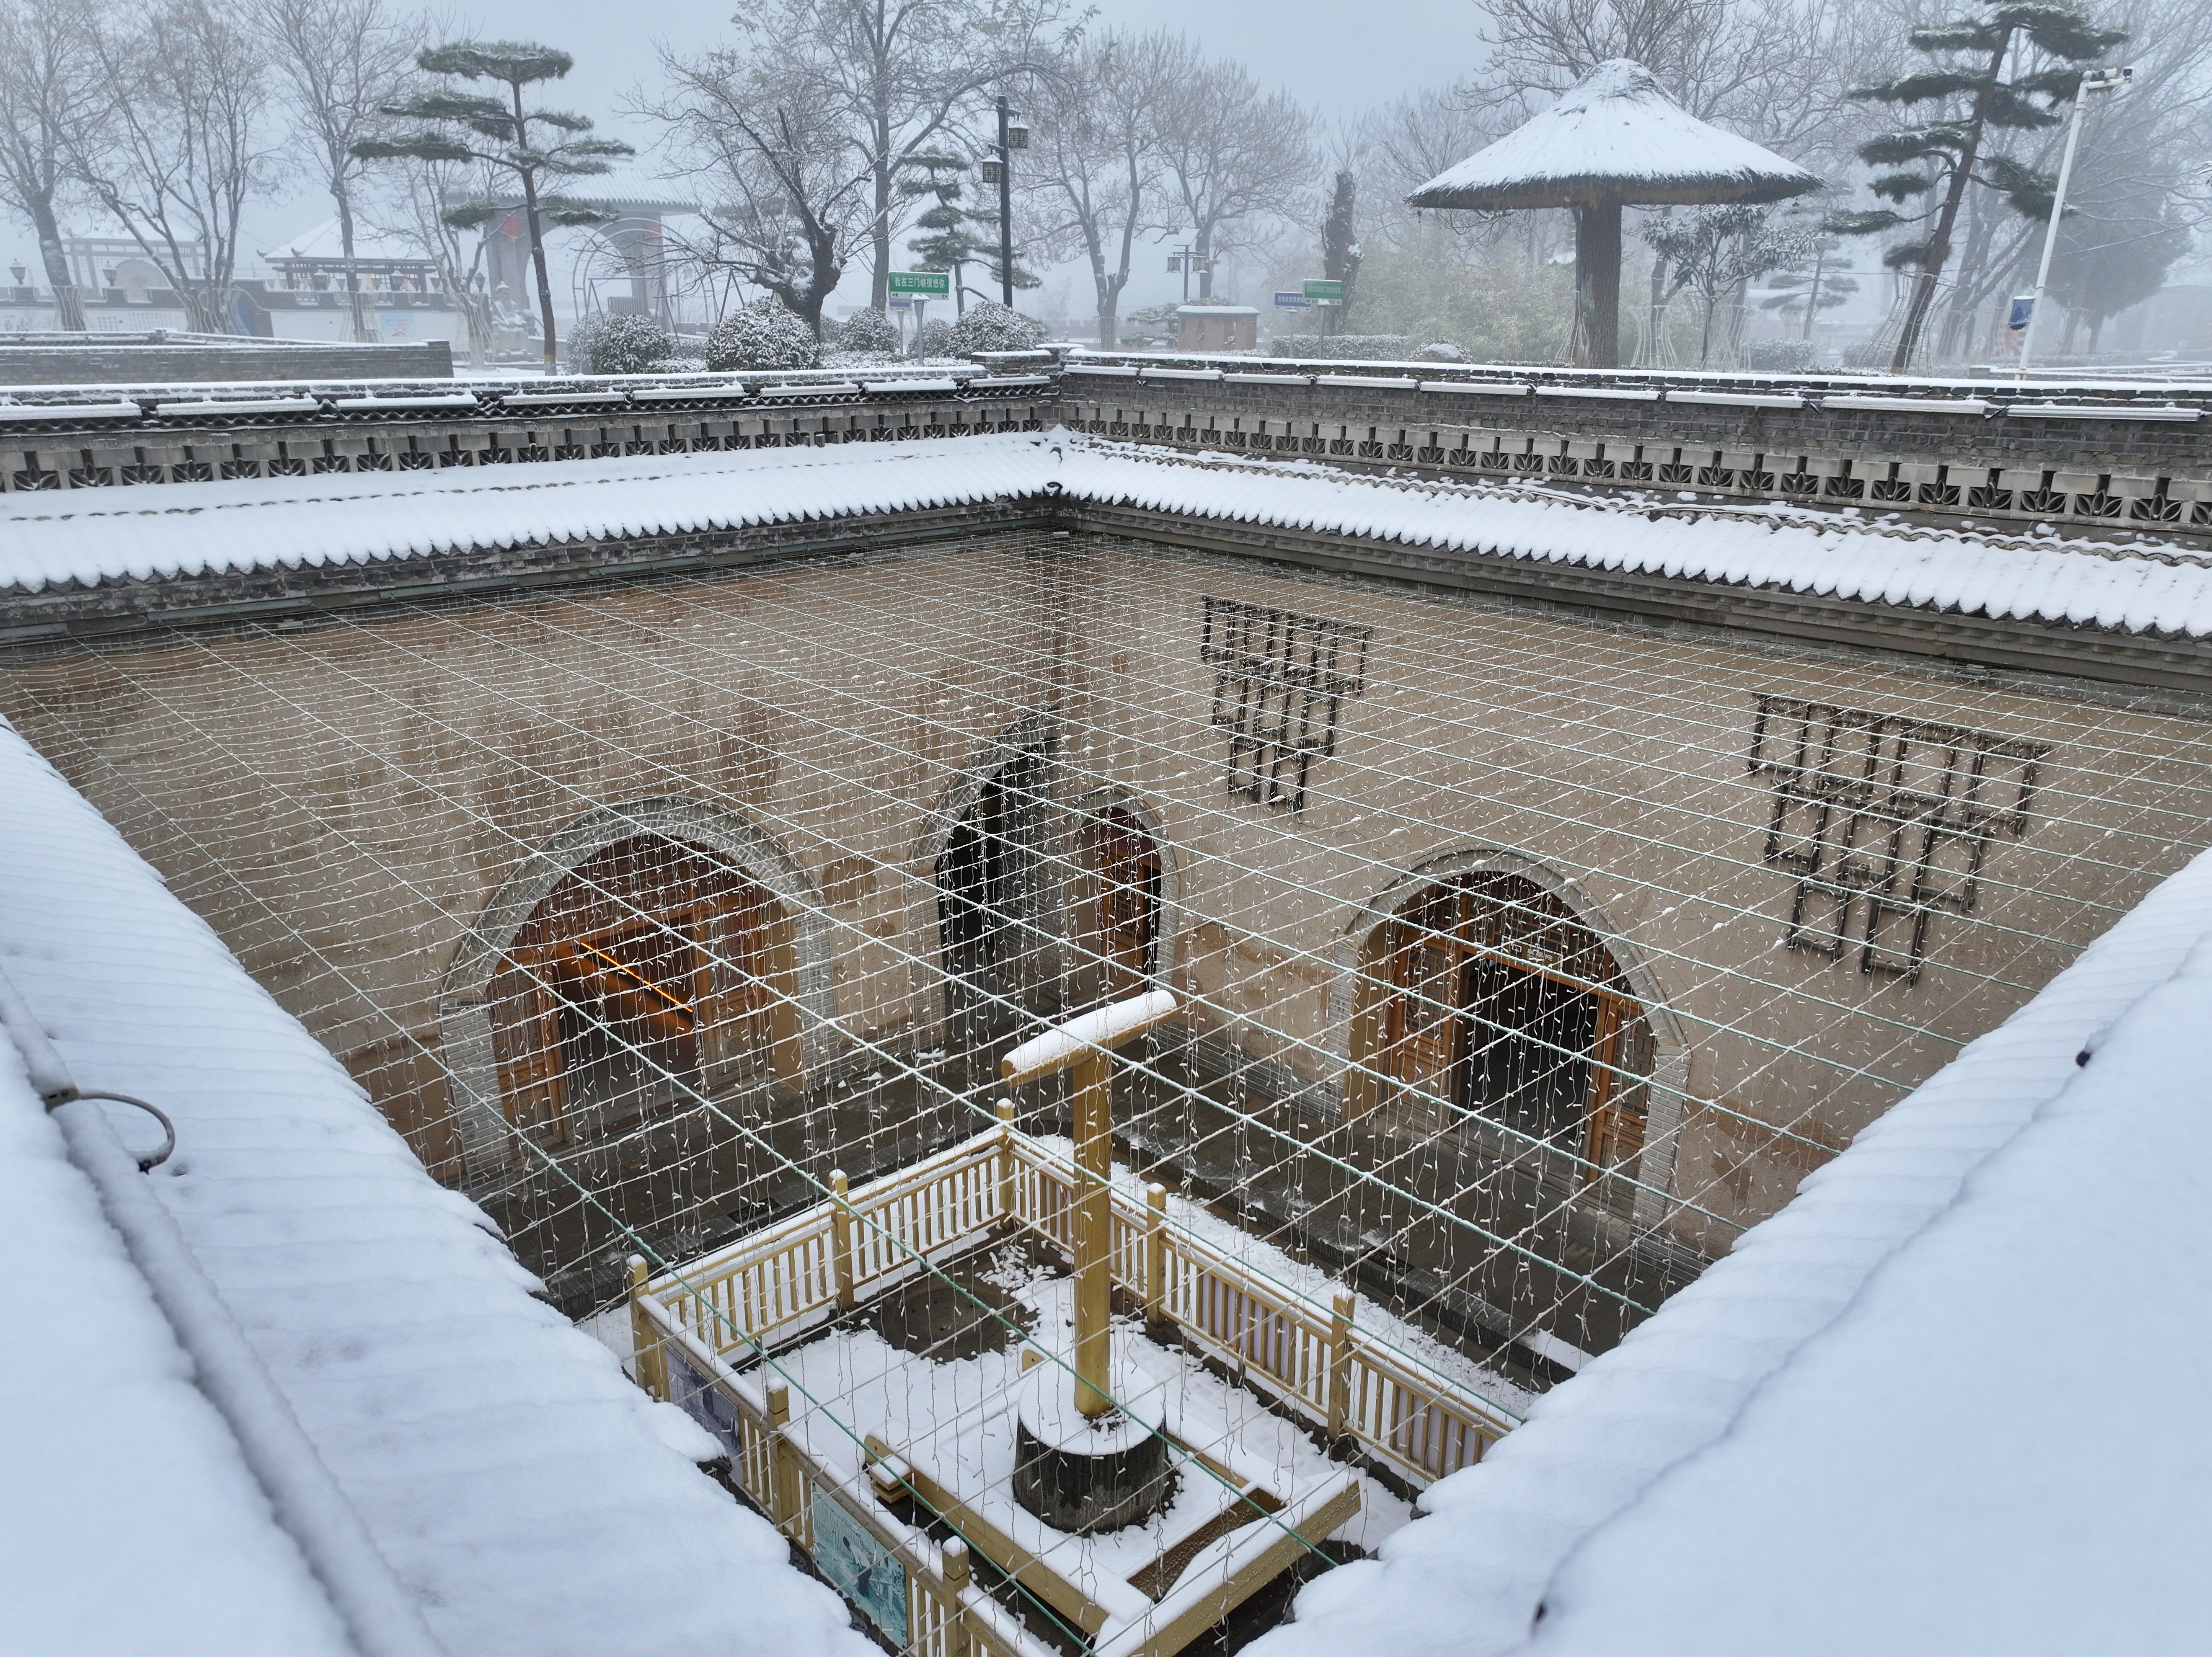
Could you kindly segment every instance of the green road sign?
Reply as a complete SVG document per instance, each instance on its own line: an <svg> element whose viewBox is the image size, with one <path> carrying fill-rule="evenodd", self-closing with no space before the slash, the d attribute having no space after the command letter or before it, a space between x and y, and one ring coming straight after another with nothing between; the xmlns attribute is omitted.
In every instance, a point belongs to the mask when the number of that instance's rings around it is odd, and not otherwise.
<svg viewBox="0 0 2212 1657"><path fill-rule="evenodd" d="M948 297L951 291L951 277L948 272L911 271L888 273L888 291L894 294L904 294L925 297Z"/></svg>
<svg viewBox="0 0 2212 1657"><path fill-rule="evenodd" d="M1340 280L1306 280L1303 285L1304 297L1310 302L1341 303L1344 294L1344 284Z"/></svg>

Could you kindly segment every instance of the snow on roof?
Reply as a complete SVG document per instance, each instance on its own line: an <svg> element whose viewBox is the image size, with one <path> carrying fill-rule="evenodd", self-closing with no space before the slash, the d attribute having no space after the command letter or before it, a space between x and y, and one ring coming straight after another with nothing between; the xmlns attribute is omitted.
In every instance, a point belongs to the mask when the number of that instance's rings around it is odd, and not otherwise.
<svg viewBox="0 0 2212 1657"><path fill-rule="evenodd" d="M313 227L277 246L264 251L262 258L271 261L343 259L344 254L340 224L335 218ZM419 246L401 236L383 233L364 223L356 227L354 254L358 260L372 263L398 261L420 264L432 264L431 257Z"/></svg>
<svg viewBox="0 0 2212 1657"><path fill-rule="evenodd" d="M1255 1657L1333 1657L1349 1649L1423 1654L1654 1653L1655 1657L2002 1653L2008 1657L2212 1650L2212 1605L2201 1589L2212 1540L2212 1441L2202 1417L2212 1366L2212 1306L2200 1237L2212 1181L2196 1148L2211 1099L2201 1034L2212 1010L2212 853L2172 877L2002 1026L1982 1037L1803 1183L1799 1196L1610 1352L1547 1396L1483 1463L1431 1488L1425 1517L1385 1543L1382 1557L1323 1577L1298 1599L1297 1621L1252 1648Z"/></svg>
<svg viewBox="0 0 2212 1657"><path fill-rule="evenodd" d="M1874 604L2187 636L2212 635L2212 564L2197 557L2070 543L2039 545L1948 529L1889 530L1862 520L1734 507L1661 516L1649 502L1563 498L1490 486L1419 483L1340 472L1314 463L1195 462L1058 432L864 445L583 459L510 467L127 487L63 495L25 492L0 496L0 591L258 568L335 566L600 537L671 534L978 503L1059 489L1064 500L1127 504L1185 516L1368 537L1446 552L1820 594Z"/></svg>
<svg viewBox="0 0 2212 1657"><path fill-rule="evenodd" d="M176 1119L178 1153L149 1178L373 1536L453 1657L659 1657L676 1650L769 1654L866 1653L836 1595L791 1569L783 1539L689 1464L713 1447L685 1418L626 1381L611 1354L530 1294L534 1285L469 1201L435 1185L333 1058L270 998L105 821L13 731L0 723L0 960L81 1083L147 1097ZM182 1358L60 1147L9 1048L0 1055L0 1229L10 1267L0 1308L11 1338L0 1374L0 1590L12 1642L27 1624L69 1632L22 1650L312 1653L339 1648L331 1619L204 1405L194 1402ZM160 1639L130 1638L134 1624L159 1616Z"/></svg>
<svg viewBox="0 0 2212 1657"><path fill-rule="evenodd" d="M0 1591L10 1648L29 1653L211 1652L216 1630L228 1657L350 1657L349 1640L293 1542L277 1527L223 1420L192 1384L190 1364L30 1083L16 1049L0 1034L0 1325L9 1331L0 1373Z"/></svg>
<svg viewBox="0 0 2212 1657"><path fill-rule="evenodd" d="M1819 187L1818 176L1753 143L1692 117L1667 95L1647 69L1627 59L1601 63L1556 102L1518 128L1420 186L1407 199L1419 207L1502 209L1554 206L1607 196L1629 203L1766 202L1792 197Z"/></svg>

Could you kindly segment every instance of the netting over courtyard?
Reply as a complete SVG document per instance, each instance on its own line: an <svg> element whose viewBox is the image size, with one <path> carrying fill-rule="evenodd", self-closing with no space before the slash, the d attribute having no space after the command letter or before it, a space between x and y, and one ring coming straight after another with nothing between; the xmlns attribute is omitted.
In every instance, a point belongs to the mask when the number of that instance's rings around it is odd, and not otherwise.
<svg viewBox="0 0 2212 1657"><path fill-rule="evenodd" d="M1077 1132L1066 1077L1003 1084L1007 1052L1084 1011L1164 988L1176 1009L1114 1060L1115 1288L1121 1403L1174 1389L1180 1484L1152 1530L1093 1546L1079 1605L1014 1571L996 1585L1030 1639L1109 1644L1132 1591L1159 1604L1200 1555L1231 1572L1243 1520L1311 1552L1373 1545L1419 1485L1475 1458L1537 1393L1612 1345L1888 1106L2016 1007L2207 838L2212 743L2191 713L1829 652L1624 626L1042 530L953 545L474 604L396 599L315 620L163 630L22 659L8 671L6 712L352 1072L437 1174L477 1199L562 1309L630 1340L682 1332L647 1379L678 1394L716 1379L805 1423L810 1455L875 1483L889 1508L945 1538L986 1508L955 1488L1013 1453L991 1399L1071 1360ZM817 1557L866 1561L866 1540L809 1533Z"/></svg>

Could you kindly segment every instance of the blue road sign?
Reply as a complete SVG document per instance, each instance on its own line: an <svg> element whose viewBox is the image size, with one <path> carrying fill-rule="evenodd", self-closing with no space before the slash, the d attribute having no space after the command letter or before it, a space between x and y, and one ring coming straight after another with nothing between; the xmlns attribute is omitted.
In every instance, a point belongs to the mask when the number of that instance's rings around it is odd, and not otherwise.
<svg viewBox="0 0 2212 1657"><path fill-rule="evenodd" d="M1273 293L1273 304L1276 308L1307 308L1310 302L1302 292L1278 290Z"/></svg>

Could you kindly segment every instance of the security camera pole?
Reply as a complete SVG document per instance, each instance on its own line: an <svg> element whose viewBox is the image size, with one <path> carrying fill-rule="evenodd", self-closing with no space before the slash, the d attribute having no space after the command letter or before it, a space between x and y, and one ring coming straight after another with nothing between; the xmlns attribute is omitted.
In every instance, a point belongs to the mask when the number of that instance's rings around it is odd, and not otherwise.
<svg viewBox="0 0 2212 1657"><path fill-rule="evenodd" d="M1074 1366L1078 1410L1087 1418L1104 1415L1115 1407L1109 1386L1111 1255L1111 1050L1158 1026L1179 1011L1175 996L1165 990L1157 990L1113 1003L1056 1026L1017 1047L1002 1060L1002 1081L1011 1086L1066 1071L1071 1071L1075 1190L1073 1236L1075 1304Z"/></svg>
<svg viewBox="0 0 2212 1657"><path fill-rule="evenodd" d="M2087 70L2082 74L2073 105L2067 138L2056 184L2053 201L2016 369L2015 380L2025 380L2042 315L2047 284L2072 169L2088 102L2092 93L2124 91L2132 78L2132 67Z"/></svg>

